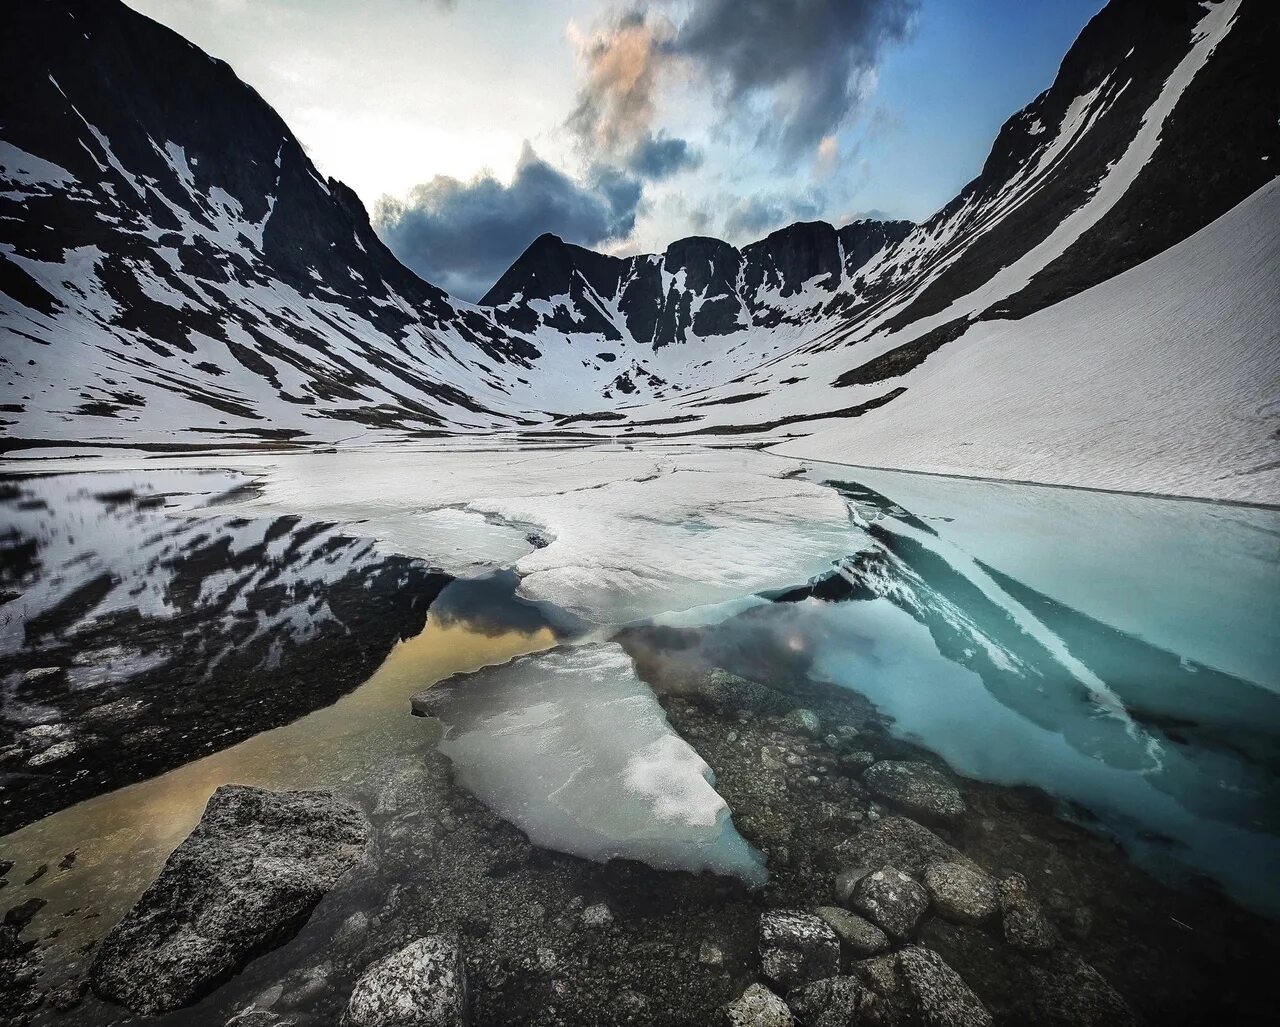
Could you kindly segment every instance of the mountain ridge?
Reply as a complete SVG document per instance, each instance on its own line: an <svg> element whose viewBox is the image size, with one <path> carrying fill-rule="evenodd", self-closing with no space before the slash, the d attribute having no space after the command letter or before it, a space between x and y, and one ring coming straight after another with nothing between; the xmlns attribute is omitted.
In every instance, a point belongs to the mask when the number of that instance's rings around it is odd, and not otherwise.
<svg viewBox="0 0 1280 1027"><path fill-rule="evenodd" d="M528 440L726 437L765 445L820 432L829 440L863 418L880 424L898 409L916 411L896 429L909 434L928 428L917 405L901 400L979 337L992 322L1016 323L1152 260L1255 195L1280 169L1280 77L1265 56L1280 47L1280 10L1254 0L1113 0L1082 30L1051 85L1004 123L978 176L922 224L798 222L741 248L701 235L673 241L662 253L613 258L545 235L535 239L477 305L454 299L402 266L377 237L356 194L320 176L281 118L225 64L115 0L44 0L19 7L0 48L5 86L0 121L0 367L3 449L64 444L192 446L371 441L502 432ZM1209 382L1214 417L1274 431L1273 416ZM1159 349L1147 349L1140 376L1177 375ZM1152 398L1134 395L1125 416L1138 423ZM1062 388L1088 391L1083 378Z"/></svg>

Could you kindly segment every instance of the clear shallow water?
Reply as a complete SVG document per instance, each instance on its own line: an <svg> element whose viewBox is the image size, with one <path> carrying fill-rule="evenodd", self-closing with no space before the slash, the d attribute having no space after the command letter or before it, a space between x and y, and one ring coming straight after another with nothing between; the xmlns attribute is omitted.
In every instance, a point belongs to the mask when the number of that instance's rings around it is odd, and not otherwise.
<svg viewBox="0 0 1280 1027"><path fill-rule="evenodd" d="M759 454L578 453L555 454L369 454L360 458L286 457L263 469L264 495L213 514L292 514L351 523L350 531L462 574L513 566L490 587L454 587L441 598L424 635L393 652L382 672L336 705L165 776L67 809L0 842L33 864L81 847L79 869L38 884L66 908L92 900L110 924L194 822L213 787L227 780L279 787L351 787L435 738L407 713L409 694L443 677L576 638L600 643L623 624L650 621L696 628L708 653L785 649L811 677L860 691L896 720L896 729L940 753L960 772L991 781L1041 786L1123 841L1137 859L1172 876L1205 875L1254 908L1280 914L1280 633L1280 512L799 464ZM643 684L619 672L620 702L573 695L585 678L546 676L536 702L473 708L453 750L497 808L518 782L573 780L568 827L516 790L528 830L541 844L587 855L637 855L661 865L688 866L690 820L639 813L619 832L610 798L628 790L623 770L571 751L562 729L572 718L571 741L639 738L657 719ZM563 720L536 743L528 717L550 711ZM688 765L681 788L707 783L699 767ZM510 726L525 758L510 761ZM658 780L680 760L649 767ZM814 596L793 590L818 579Z"/></svg>
<svg viewBox="0 0 1280 1027"><path fill-rule="evenodd" d="M811 655L811 675L861 691L896 720L897 730L922 741L966 775L1002 783L1035 785L1082 808L1142 862L1176 876L1200 873L1223 884L1241 903L1280 913L1280 515L1271 510L826 467L813 470L850 498L877 547L844 565L840 601L778 604L724 630L773 631Z"/></svg>

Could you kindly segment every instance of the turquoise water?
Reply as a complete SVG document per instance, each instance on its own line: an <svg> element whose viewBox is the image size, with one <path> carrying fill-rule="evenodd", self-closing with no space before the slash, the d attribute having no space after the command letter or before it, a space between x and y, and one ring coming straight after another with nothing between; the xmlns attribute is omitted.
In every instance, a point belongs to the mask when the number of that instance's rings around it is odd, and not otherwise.
<svg viewBox="0 0 1280 1027"><path fill-rule="evenodd" d="M818 466L809 473L847 496L873 543L819 587L720 624L718 645L734 645L723 635L768 633L808 657L808 674L860 691L895 719L896 730L938 752L962 773L992 782L1040 786L1121 841L1136 859L1170 877L1208 877L1246 905L1280 914L1280 511L1122 495Z"/></svg>

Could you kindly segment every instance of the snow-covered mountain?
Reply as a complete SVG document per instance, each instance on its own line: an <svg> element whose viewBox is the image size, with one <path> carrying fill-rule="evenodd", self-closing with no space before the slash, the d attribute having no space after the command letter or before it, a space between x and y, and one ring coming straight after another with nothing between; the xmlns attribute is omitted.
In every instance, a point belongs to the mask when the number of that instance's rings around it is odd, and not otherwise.
<svg viewBox="0 0 1280 1027"><path fill-rule="evenodd" d="M787 443L787 451L855 462L1278 501L1277 489L1251 470L1274 460L1280 325L1266 283L1276 281L1275 199L1264 189L1280 170L1280 9L1265 0L1112 0L1080 34L1050 87L1005 123L979 176L925 223L796 224L742 249L706 237L677 241L661 254L618 259L540 236L476 306L452 298L405 270L379 242L358 199L338 182L322 180L284 123L229 67L113 0L49 0L17 7L1 45L5 85L0 135L0 318L5 444L335 440L518 430L527 436L721 437ZM1095 447L1110 462L1058 460L1055 438ZM978 402L1009 404L970 439ZM1089 409L1093 427L1083 435L1064 430L1072 413ZM1157 471L1148 457L1154 424L1165 448ZM1244 227L1254 228L1247 245L1230 245Z"/></svg>

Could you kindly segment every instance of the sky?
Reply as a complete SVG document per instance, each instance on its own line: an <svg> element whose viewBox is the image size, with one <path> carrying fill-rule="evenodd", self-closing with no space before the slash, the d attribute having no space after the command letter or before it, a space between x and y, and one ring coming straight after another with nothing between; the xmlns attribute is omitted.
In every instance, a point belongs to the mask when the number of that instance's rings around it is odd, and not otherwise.
<svg viewBox="0 0 1280 1027"><path fill-rule="evenodd" d="M393 253L419 274L464 299L478 299L534 238L545 232L610 253L656 252L687 235L712 235L742 245L798 219L843 224L861 217L925 219L978 173L1001 123L1050 84L1064 53L1103 0L421 0L126 0L229 64L281 114L321 170L355 189Z"/></svg>

